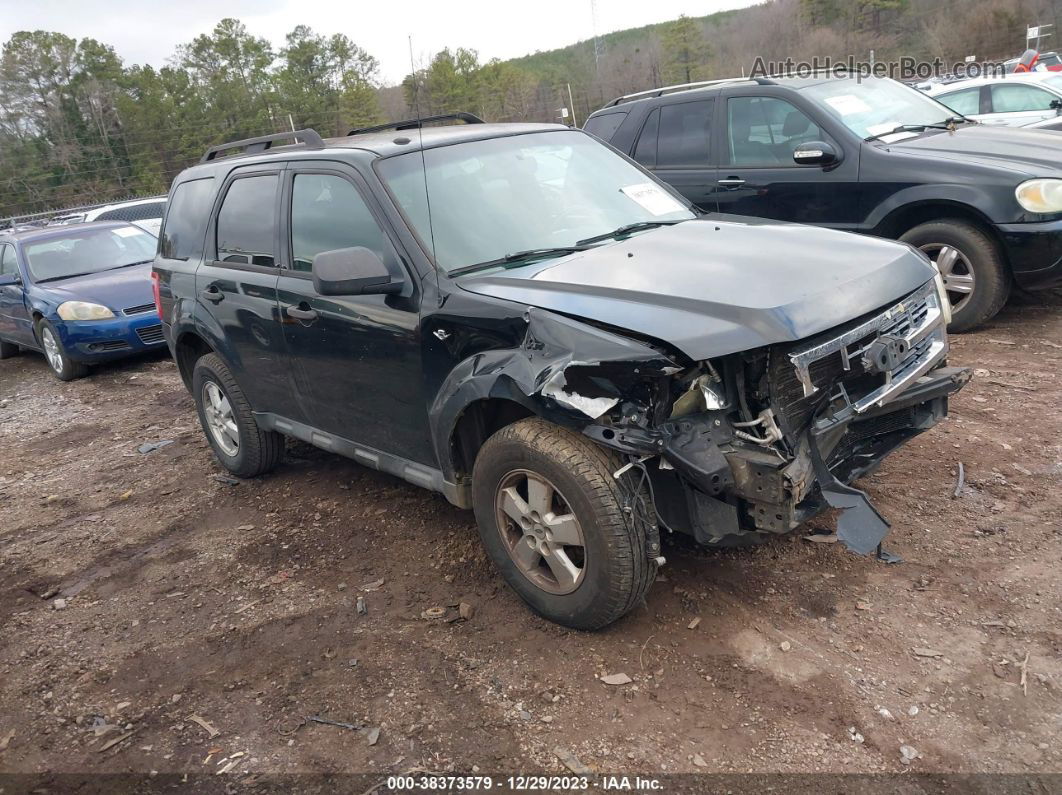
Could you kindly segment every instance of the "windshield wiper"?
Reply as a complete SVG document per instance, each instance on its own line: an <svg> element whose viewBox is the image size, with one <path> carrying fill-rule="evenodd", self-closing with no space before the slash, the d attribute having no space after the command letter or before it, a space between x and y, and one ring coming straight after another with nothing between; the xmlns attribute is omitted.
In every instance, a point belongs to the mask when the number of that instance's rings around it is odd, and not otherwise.
<svg viewBox="0 0 1062 795"><path fill-rule="evenodd" d="M555 257L587 250L592 246L580 244L558 247L532 249L511 253L496 259L461 267L448 272L449 276L453 277L493 267L510 265L525 264L535 259Z"/></svg>
<svg viewBox="0 0 1062 795"><path fill-rule="evenodd" d="M96 274L98 271L91 272L68 274L39 279L35 279L36 283L41 283L74 278Z"/></svg>
<svg viewBox="0 0 1062 795"><path fill-rule="evenodd" d="M133 262L120 265L105 269L106 270L118 269L122 268L146 264L153 262L153 259L148 259L146 260Z"/></svg>
<svg viewBox="0 0 1062 795"><path fill-rule="evenodd" d="M898 126L891 130L870 136L864 139L865 143L881 139L886 136L906 132L922 132L928 129L938 129L954 131L956 124L971 121L964 116L951 116L940 123L914 124L903 124Z"/></svg>
<svg viewBox="0 0 1062 795"><path fill-rule="evenodd" d="M620 237L634 232L658 227L679 224L681 220L669 220L667 221L644 221L627 224L620 227L612 231L577 241L577 245L584 245Z"/></svg>

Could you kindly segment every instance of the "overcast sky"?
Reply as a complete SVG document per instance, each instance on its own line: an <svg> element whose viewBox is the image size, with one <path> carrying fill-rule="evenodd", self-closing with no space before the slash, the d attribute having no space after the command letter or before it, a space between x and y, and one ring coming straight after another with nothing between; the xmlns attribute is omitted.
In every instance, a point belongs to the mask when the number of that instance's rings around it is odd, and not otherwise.
<svg viewBox="0 0 1062 795"><path fill-rule="evenodd" d="M224 16L240 18L254 35L266 37L279 49L286 33L299 24L306 24L321 34L344 33L381 61L381 77L390 84L399 81L409 70L408 36L412 35L415 58L419 67L444 46L475 48L483 61L496 57L504 59L555 48L592 37L594 28L590 0L533 0L519 3L506 0L395 0L388 2L315 0L0 0L0 42L6 42L15 31L42 29L61 32L76 38L91 37L113 46L126 63L165 65L177 46L207 32ZM601 33L658 22L684 15L696 16L752 4L752 0L597 0L597 31Z"/></svg>

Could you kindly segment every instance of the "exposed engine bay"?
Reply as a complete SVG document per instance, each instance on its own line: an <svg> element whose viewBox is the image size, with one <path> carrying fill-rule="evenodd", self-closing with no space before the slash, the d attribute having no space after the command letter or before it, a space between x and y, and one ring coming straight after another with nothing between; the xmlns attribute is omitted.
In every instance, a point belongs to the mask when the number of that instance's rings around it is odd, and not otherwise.
<svg viewBox="0 0 1062 795"><path fill-rule="evenodd" d="M648 480L660 527L687 534L708 545L728 544L743 536L761 537L789 532L828 507L841 509L837 537L851 549L863 555L878 549L889 527L861 491L847 484L874 470L888 453L941 420L947 414L947 398L969 381L970 370L946 366L946 321L939 294L931 281L900 302L806 341L770 346L706 361L671 376L664 394L631 394L610 398L577 396L582 400L606 400L592 407L604 411L584 432L605 446L624 452ZM577 394L560 397L573 405Z"/></svg>

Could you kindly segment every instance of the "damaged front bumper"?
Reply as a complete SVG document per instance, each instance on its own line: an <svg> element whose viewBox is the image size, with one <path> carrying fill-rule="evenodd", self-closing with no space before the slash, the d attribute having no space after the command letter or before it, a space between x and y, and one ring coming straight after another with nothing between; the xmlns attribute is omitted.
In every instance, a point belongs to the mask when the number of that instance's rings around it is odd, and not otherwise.
<svg viewBox="0 0 1062 795"><path fill-rule="evenodd" d="M940 300L930 284L880 313L803 344L766 352L760 372L747 374L749 357L740 365L746 373L735 385L732 373L711 369L718 395L700 378L690 387L704 395L697 411L672 417L656 429L595 423L583 431L603 445L628 453L649 475L660 525L692 536L703 545L727 545L750 533L756 538L789 532L827 508L839 509L837 537L859 555L877 550L890 527L862 492L849 484L874 470L886 455L946 417L948 399L970 379L969 369L946 366L947 340ZM725 394L740 394L739 400L726 401Z"/></svg>

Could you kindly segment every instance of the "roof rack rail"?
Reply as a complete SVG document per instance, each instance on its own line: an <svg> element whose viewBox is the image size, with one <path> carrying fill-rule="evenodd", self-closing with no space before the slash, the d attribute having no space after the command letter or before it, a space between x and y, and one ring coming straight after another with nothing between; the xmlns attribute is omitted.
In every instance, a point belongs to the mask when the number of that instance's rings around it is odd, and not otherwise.
<svg viewBox="0 0 1062 795"><path fill-rule="evenodd" d="M424 124L445 121L463 121L467 124L484 124L484 120L473 114L465 112L456 112L458 113L443 114L428 116L417 119L412 119L387 123L363 128L353 129L348 132L350 136L383 131L392 129L397 131L421 128Z"/></svg>
<svg viewBox="0 0 1062 795"><path fill-rule="evenodd" d="M756 82L759 78L734 77L729 78L678 84L647 90L626 95L617 98L608 103L606 107L616 106L624 102L631 101L642 98L655 97L670 93L717 85L740 82Z"/></svg>
<svg viewBox="0 0 1062 795"><path fill-rule="evenodd" d="M233 149L244 149L243 155L253 154L268 150L277 142L291 139L309 149L322 149L326 147L320 135L314 129L303 129L229 142L209 148L199 161L203 163L217 159L220 153Z"/></svg>

